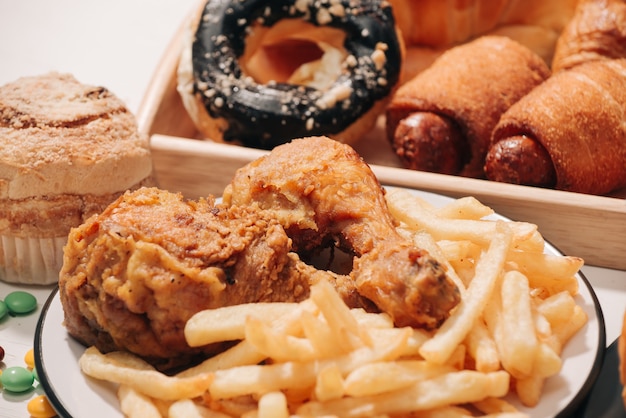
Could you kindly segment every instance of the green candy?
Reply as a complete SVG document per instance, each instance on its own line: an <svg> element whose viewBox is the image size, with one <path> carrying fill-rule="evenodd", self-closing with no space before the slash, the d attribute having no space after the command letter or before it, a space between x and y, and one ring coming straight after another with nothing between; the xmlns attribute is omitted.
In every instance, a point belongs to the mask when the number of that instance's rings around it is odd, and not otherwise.
<svg viewBox="0 0 626 418"><path fill-rule="evenodd" d="M14 314L25 314L29 313L33 311L37 308L37 301L35 297L31 294L27 292L21 291L15 291L10 293L5 297L4 302L9 311Z"/></svg>
<svg viewBox="0 0 626 418"><path fill-rule="evenodd" d="M0 376L0 381L5 390L17 393L24 392L30 389L34 382L34 377L32 372L22 367L9 367Z"/></svg>
<svg viewBox="0 0 626 418"><path fill-rule="evenodd" d="M1 300L0 301L0 320L1 320L5 317L6 317L9 311L7 306L5 302Z"/></svg>

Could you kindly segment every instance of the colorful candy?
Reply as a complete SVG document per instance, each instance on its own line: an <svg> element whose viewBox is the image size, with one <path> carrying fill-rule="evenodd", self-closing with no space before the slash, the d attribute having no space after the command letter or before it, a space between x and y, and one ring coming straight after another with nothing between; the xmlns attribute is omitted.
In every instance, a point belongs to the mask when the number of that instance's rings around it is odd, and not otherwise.
<svg viewBox="0 0 626 418"><path fill-rule="evenodd" d="M33 311L37 308L37 301L35 297L31 294L27 292L23 291L15 291L10 293L5 297L4 302L10 313L17 314L25 314L29 313Z"/></svg>
<svg viewBox="0 0 626 418"><path fill-rule="evenodd" d="M34 357L34 351L35 350L32 349L28 350L24 357L24 360L28 368L32 370L35 366Z"/></svg>
<svg viewBox="0 0 626 418"><path fill-rule="evenodd" d="M27 367L10 367L4 370L0 370L0 384L1 388L8 392L20 393L30 391L38 377L35 369L34 350L30 349L26 353L24 357L24 361ZM0 301L0 321L9 314L16 315L32 313L37 307L37 300L34 295L24 291L15 291L6 295L5 299ZM27 408L31 418L51 418L57 416L56 412L52 407L48 399L45 395L39 395L29 401ZM0 345L0 362L2 362L5 356L5 349Z"/></svg>
<svg viewBox="0 0 626 418"><path fill-rule="evenodd" d="M1 300L0 301L0 320L7 316L7 315L9 312L8 308L5 302Z"/></svg>
<svg viewBox="0 0 626 418"><path fill-rule="evenodd" d="M27 409L30 414L32 418L49 418L57 416L48 399L45 395L40 395L30 400L27 405Z"/></svg>
<svg viewBox="0 0 626 418"><path fill-rule="evenodd" d="M18 393L27 391L32 388L34 381L33 373L24 367L9 367L0 376L0 380L5 390Z"/></svg>

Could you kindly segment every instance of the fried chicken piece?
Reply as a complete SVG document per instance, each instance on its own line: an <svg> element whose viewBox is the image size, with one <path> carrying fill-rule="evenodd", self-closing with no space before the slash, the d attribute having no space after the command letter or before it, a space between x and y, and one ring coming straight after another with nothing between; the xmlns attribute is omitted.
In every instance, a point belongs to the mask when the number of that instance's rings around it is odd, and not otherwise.
<svg viewBox="0 0 626 418"><path fill-rule="evenodd" d="M59 283L61 300L65 314L65 326L70 334L86 345L95 345L102 351L127 350L140 356L162 369L192 363L195 357L202 358L223 350L225 345L213 345L192 349L186 343L183 332L186 321L195 313L201 310L249 302L298 301L308 298L310 285L317 280L331 280L343 293L344 298L358 304L351 282L316 269L304 263L291 250L291 241L280 224L252 204L245 207L215 205L213 200L186 201L179 195L153 188L146 188L133 192L127 192L100 214L92 217L81 226L72 230L69 236Z"/></svg>
<svg viewBox="0 0 626 418"><path fill-rule="evenodd" d="M325 137L310 137L296 140L276 148L269 154L238 170L234 178L224 191L224 203L231 205L246 205L257 204L278 219L292 239L296 250L302 255L316 248L332 243L356 255L350 275L360 295L369 299L382 311L388 313L397 325L430 328L438 327L460 300L459 290L441 265L426 251L417 247L398 234L384 197L384 191L370 168L351 147Z"/></svg>

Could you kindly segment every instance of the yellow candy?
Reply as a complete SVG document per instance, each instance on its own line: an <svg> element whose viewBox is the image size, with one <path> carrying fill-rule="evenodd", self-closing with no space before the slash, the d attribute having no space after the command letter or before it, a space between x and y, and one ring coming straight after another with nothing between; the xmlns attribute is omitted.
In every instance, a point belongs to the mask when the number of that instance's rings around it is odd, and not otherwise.
<svg viewBox="0 0 626 418"><path fill-rule="evenodd" d="M30 414L32 418L51 418L57 416L56 412L54 410L50 404L48 398L44 395L40 395L30 400L27 405L27 409Z"/></svg>
<svg viewBox="0 0 626 418"><path fill-rule="evenodd" d="M24 360L28 368L32 369L35 367L34 356L34 351L35 350L31 349L25 354L24 359Z"/></svg>

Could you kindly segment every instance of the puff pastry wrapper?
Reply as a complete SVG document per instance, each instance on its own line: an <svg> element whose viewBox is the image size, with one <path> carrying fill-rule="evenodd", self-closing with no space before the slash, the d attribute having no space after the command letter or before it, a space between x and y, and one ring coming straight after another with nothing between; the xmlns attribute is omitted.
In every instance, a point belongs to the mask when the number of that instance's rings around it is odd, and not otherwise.
<svg viewBox="0 0 626 418"><path fill-rule="evenodd" d="M626 59L594 61L578 65L566 71L559 71L511 107L501 118L493 133L492 145L507 137L527 135L540 142L550 154L556 173L556 189L592 194L605 194L626 186Z"/></svg>

